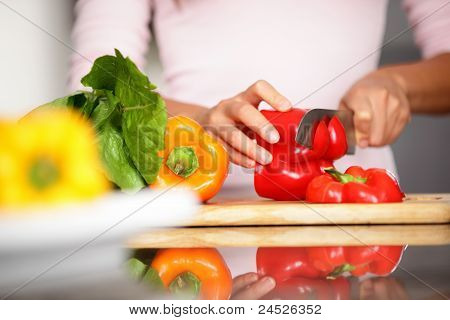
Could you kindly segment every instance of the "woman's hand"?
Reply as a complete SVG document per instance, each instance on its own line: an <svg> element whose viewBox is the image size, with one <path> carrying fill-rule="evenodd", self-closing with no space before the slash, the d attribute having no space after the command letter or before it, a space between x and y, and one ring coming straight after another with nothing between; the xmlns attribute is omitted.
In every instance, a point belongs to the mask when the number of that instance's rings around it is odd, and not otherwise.
<svg viewBox="0 0 450 320"><path fill-rule="evenodd" d="M361 147L374 146L382 146L394 142L398 137L411 118L410 111L410 107L405 90L399 81L392 75L384 70L378 70L366 76L354 84L341 100L340 108L350 110L354 112L354 120L357 144Z"/></svg>
<svg viewBox="0 0 450 320"><path fill-rule="evenodd" d="M275 280L270 277L264 277L260 278L256 273L247 273L242 275L238 276L233 279L233 289L231 299L238 300L256 300L261 298L267 294L275 288Z"/></svg>
<svg viewBox="0 0 450 320"><path fill-rule="evenodd" d="M410 299L408 295L403 284L398 280L394 278L389 277L387 278L375 278L367 279L363 281L359 284L359 300L405 300Z"/></svg>
<svg viewBox="0 0 450 320"><path fill-rule="evenodd" d="M257 109L260 102L264 101L278 111L287 111L291 108L291 104L288 99L283 96L277 91L266 81L261 80L256 82L243 92L231 98L221 101L217 106L202 113L197 119L204 128L211 132L223 142L229 153L231 161L239 165L249 168L254 167L256 161L261 164L269 164L272 160L272 155L265 149L257 145L253 138L255 133L270 143L276 143L279 139L279 135L276 130Z"/></svg>

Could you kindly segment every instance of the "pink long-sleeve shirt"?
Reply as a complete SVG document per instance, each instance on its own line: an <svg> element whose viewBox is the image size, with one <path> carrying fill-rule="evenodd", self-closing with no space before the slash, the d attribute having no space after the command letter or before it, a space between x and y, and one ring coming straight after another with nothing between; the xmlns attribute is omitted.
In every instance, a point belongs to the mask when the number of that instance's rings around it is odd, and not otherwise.
<svg viewBox="0 0 450 320"><path fill-rule="evenodd" d="M80 87L79 79L87 73L96 57L113 52L116 47L134 60L141 69L145 67L147 50L152 36L156 38L163 68L166 89L163 95L173 99L212 107L219 101L243 90L258 79L267 80L299 107L316 107L335 108L345 91L357 80L377 67L383 38L387 0L370 1L350 0L342 1L250 0L78 0L75 9L76 19L73 31L73 44L76 51L72 56L69 84L72 90ZM426 58L450 50L450 8L449 1L439 0L405 0L404 5L414 29L416 40ZM395 173L395 164L389 147L379 148L357 149L355 156L346 157L338 162L339 167L357 163L366 166L384 167ZM228 183L251 183L251 174L242 175L242 169L233 166ZM150 30L149 24L153 25L153 36Z"/></svg>
<svg viewBox="0 0 450 320"><path fill-rule="evenodd" d="M349 0L343 1L251 0L78 0L75 9L76 19L73 31L73 44L76 51L72 56L69 84L72 90L80 87L80 78L87 73L96 57L112 53L115 47L134 60L140 68L144 69L150 38L156 38L163 67L165 86L165 96L173 99L212 107L219 101L243 90L258 79L267 80L299 107L316 107L335 108L347 89L362 76L377 68L384 31L387 0L371 1ZM417 44L421 47L425 58L450 50L450 5L448 0L404 0L404 6L414 30ZM339 160L337 165L343 167L354 164L387 168L395 173L395 164L389 147L379 148L357 149L356 155ZM246 184L251 182L251 174L243 174L241 168L233 167L228 182ZM150 30L149 24L153 25L153 36Z"/></svg>
<svg viewBox="0 0 450 320"><path fill-rule="evenodd" d="M112 53L115 47L134 60L141 69L145 67L147 51L151 37L156 39L162 63L166 90L162 94L173 99L212 107L220 100L234 95L243 90L258 79L265 79L271 83L283 94L300 107L320 107L335 108L345 91L357 80L377 67L384 33L387 0L372 1L350 0L342 1L258 0L79 0L75 6L76 19L73 31L73 45L76 51L71 58L70 89L79 89L79 79L87 73L96 57ZM439 0L404 0L404 6L424 57L430 57L450 50L450 8L449 1ZM338 167L358 164L368 167L383 167L395 172L395 163L389 147L357 149L356 153L337 162ZM223 250L234 275L255 270L254 259L232 259L243 255L235 250ZM232 167L228 185L252 183L252 173L236 167ZM248 249L251 257L255 249ZM150 32L150 23L154 32Z"/></svg>
<svg viewBox="0 0 450 320"><path fill-rule="evenodd" d="M159 49L166 89L163 95L173 99L212 107L219 101L243 90L258 79L267 80L299 107L316 107L335 108L345 91L357 80L377 67L383 38L387 0L369 1L349 0L343 1L251 0L78 0L75 9L76 19L72 35L76 53L72 54L69 84L71 89L81 88L80 78L88 72L96 57L112 53L115 47L134 60L142 70L145 66L149 42L152 36L156 39ZM424 57L430 57L450 50L450 5L448 0L404 0L404 5L415 34L417 44L421 47ZM339 161L336 165L344 167L353 164L386 168L395 173L395 163L389 147L357 149L355 156L349 156ZM243 174L241 168L233 167L227 183L251 184L251 174ZM149 24L153 25L153 36L150 30Z"/></svg>
<svg viewBox="0 0 450 320"><path fill-rule="evenodd" d="M115 47L134 60L141 69L145 67L147 50L152 36L156 38L162 63L166 90L162 94L173 99L212 107L219 101L243 90L258 79L267 80L299 107L316 107L335 108L347 89L357 80L377 67L384 31L387 0L369 1L349 0L343 1L251 0L79 0L75 6L76 20L73 31L73 44L76 52L71 57L70 89L80 88L80 78L87 73L96 57L112 53ZM404 6L414 30L417 44L421 47L425 58L450 50L450 5L448 0L404 0ZM354 164L387 168L395 173L395 164L389 147L379 148L357 149L356 155L342 159L336 164L343 167ZM242 174L242 169L233 166L228 183L251 184L251 174ZM149 24L153 25L153 36L150 30Z"/></svg>

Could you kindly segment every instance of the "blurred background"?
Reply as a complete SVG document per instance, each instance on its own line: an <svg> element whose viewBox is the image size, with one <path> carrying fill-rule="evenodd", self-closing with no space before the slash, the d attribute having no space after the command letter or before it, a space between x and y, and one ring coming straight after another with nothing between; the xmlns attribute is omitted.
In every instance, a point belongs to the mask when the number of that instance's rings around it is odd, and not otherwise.
<svg viewBox="0 0 450 320"><path fill-rule="evenodd" d="M68 61L71 50L66 44L70 44L70 31L73 19L72 12L73 0L1 0L0 5L0 40L2 44L2 59L0 59L0 117L19 117L36 106L66 94L66 80L68 72ZM393 147L401 182L406 192L450 192L450 170L448 166L450 155L449 140L450 134L450 117L414 116L410 124ZM381 56L380 65L412 61L420 58L420 52L414 44L411 30L384 48ZM405 29L408 25L399 0L389 1L385 39L389 39ZM153 43L150 52L150 63L147 70L153 82L163 87L157 49ZM3 4L11 6L15 12Z"/></svg>

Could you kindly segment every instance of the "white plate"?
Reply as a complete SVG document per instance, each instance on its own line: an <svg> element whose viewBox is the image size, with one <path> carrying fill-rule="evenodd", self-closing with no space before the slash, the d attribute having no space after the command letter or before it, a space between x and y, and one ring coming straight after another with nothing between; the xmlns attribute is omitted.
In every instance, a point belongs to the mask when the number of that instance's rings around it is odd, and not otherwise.
<svg viewBox="0 0 450 320"><path fill-rule="evenodd" d="M197 206L195 198L190 194L177 191L162 191L156 192L147 190L134 195L114 193L88 203L67 205L49 209L35 209L30 212L0 212L0 294L4 295L26 284L21 291L57 283L62 284L64 279L113 270L121 265L125 259L123 245L126 238L135 233L155 227L170 226L186 220L193 214Z"/></svg>

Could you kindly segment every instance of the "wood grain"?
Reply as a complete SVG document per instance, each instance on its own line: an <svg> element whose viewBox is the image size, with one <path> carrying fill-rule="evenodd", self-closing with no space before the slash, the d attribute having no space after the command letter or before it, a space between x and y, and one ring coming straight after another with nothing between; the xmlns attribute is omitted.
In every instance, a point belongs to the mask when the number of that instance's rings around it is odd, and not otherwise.
<svg viewBox="0 0 450 320"><path fill-rule="evenodd" d="M241 247L264 246L272 247L283 246L321 246L344 245L398 245L402 244L417 245L441 245L450 244L450 224L431 224L429 225L388 225L366 226L281 226L273 227L264 226L254 227L231 227L173 228L153 230L139 235L133 238L127 243L130 248L156 248L179 247Z"/></svg>
<svg viewBox="0 0 450 320"><path fill-rule="evenodd" d="M410 194L404 202L400 203L368 204L311 204L303 202L282 202L260 199L255 199L244 201L236 201L222 200L218 202L202 205L199 211L192 219L180 222L179 226L227 226L272 225L326 225L349 224L435 224L450 223L450 194Z"/></svg>

